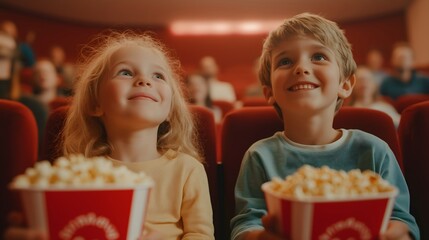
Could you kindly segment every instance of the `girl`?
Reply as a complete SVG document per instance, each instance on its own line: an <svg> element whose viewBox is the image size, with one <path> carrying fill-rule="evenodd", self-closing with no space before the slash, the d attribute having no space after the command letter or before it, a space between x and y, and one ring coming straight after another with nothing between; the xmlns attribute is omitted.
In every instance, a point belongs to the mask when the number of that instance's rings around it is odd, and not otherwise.
<svg viewBox="0 0 429 240"><path fill-rule="evenodd" d="M63 146L64 154L84 153L88 157L103 155L109 157L114 164L126 166L135 171L144 171L154 179L156 185L151 193L146 220L145 230L162 235L161 239L214 239L213 233L212 214L207 177L196 146L193 120L183 96L179 83L179 62L171 58L163 45L148 35L137 35L126 31L126 33L114 33L98 38L95 42L100 44L95 47L90 46L83 51L89 54L83 64L84 68L76 83L74 99L66 120L63 136Z"/></svg>

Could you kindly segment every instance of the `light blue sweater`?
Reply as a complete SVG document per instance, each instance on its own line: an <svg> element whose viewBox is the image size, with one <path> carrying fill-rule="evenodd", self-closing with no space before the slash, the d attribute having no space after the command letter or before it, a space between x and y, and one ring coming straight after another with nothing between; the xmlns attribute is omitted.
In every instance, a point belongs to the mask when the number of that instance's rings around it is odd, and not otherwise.
<svg viewBox="0 0 429 240"><path fill-rule="evenodd" d="M234 239L244 232L253 229L262 229L261 217L267 213L264 195L261 189L261 185L275 177L283 178L294 173L297 169L306 164L316 167L328 166L333 169L348 171L354 169L371 170L381 175L386 180L397 187L399 191L393 210L391 219L399 220L406 223L415 239L420 239L418 227L414 218L409 212L409 191L400 168L394 155L386 143L377 137L359 130L346 130L342 129L343 133L341 138L333 143L326 145L313 146L294 143L287 139L281 131L272 136L254 143L245 154L235 188L236 215L231 221L232 234L230 239Z"/></svg>

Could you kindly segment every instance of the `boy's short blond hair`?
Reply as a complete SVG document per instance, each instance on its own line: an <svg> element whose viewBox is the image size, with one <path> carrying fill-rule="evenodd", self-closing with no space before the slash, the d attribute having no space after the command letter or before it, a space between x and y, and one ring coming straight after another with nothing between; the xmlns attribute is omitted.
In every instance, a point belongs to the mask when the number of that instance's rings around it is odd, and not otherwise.
<svg viewBox="0 0 429 240"><path fill-rule="evenodd" d="M320 16L308 13L302 13L284 21L282 25L281 25L271 32L264 42L259 64L259 80L263 86L271 86L271 66L272 68L271 55L272 51L282 42L288 38L296 36L309 36L314 38L333 51L336 57L339 66L341 79L340 81L347 79L355 73L356 69L356 64L354 60L350 44L345 36L343 31L339 28L337 24ZM337 109L341 106L343 99L339 98L337 102Z"/></svg>

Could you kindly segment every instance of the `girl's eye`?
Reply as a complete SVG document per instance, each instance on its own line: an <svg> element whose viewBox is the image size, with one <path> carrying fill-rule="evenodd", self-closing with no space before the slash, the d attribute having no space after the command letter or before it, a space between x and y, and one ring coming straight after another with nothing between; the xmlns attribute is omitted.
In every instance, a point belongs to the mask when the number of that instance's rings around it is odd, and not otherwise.
<svg viewBox="0 0 429 240"><path fill-rule="evenodd" d="M292 63L293 62L289 59L287 58L283 58L285 59L281 59L278 63L278 67L279 66L291 65Z"/></svg>
<svg viewBox="0 0 429 240"><path fill-rule="evenodd" d="M120 76L133 76L133 74L130 70L124 69L123 69L119 71L117 75Z"/></svg>
<svg viewBox="0 0 429 240"><path fill-rule="evenodd" d="M323 61L328 59L322 54L315 54L312 56L312 60L317 61Z"/></svg>
<svg viewBox="0 0 429 240"><path fill-rule="evenodd" d="M153 76L153 78L158 79L165 80L165 78L163 74L159 73L154 73Z"/></svg>

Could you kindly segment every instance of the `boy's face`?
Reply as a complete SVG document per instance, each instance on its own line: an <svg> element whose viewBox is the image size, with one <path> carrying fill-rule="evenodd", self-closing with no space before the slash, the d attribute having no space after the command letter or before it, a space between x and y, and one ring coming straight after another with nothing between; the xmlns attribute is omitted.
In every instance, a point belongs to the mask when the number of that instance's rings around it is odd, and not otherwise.
<svg viewBox="0 0 429 240"><path fill-rule="evenodd" d="M331 109L334 114L335 108L338 97L345 98L350 95L352 86L349 81L341 81L341 76L339 66L334 52L315 39L308 36L297 36L288 38L273 49L271 56L271 87L265 86L264 93L270 104L277 103L284 114L288 112L308 113L311 114L327 109Z"/></svg>

